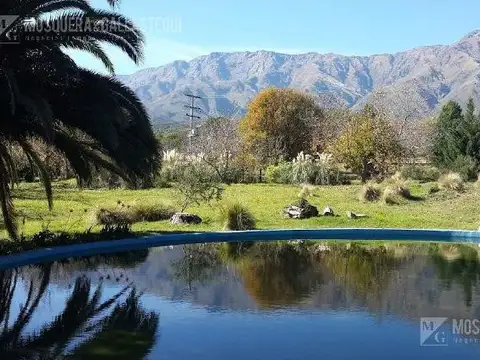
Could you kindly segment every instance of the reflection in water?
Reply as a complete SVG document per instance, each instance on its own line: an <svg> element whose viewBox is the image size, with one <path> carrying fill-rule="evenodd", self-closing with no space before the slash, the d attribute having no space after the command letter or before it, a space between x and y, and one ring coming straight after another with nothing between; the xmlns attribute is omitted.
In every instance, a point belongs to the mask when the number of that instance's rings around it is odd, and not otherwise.
<svg viewBox="0 0 480 360"><path fill-rule="evenodd" d="M195 282L205 283L212 279L219 268L221 264L217 249L214 246L201 244L202 245L197 245L183 246L183 256L178 260L172 261L171 265L174 270L175 278L180 281L183 281L188 284L190 291L192 288L192 283Z"/></svg>
<svg viewBox="0 0 480 360"><path fill-rule="evenodd" d="M453 284L456 283L462 286L467 306L471 306L474 292L475 289L478 289L480 272L480 264L477 251L468 246L449 246L445 250L446 246L445 245L432 254L432 261L436 267L437 273L443 284L447 289L451 289ZM444 259L449 256L454 256L449 262Z"/></svg>
<svg viewBox="0 0 480 360"><path fill-rule="evenodd" d="M41 302L46 300L46 291L50 283L52 264L33 268L29 267L18 270L11 270L0 273L0 359L106 359L110 358L125 359L142 359L150 352L155 340L159 316L153 312L147 313L139 305L140 296L130 284L122 288L112 296L102 301L103 284L92 287L91 280L84 276L76 277L72 290L65 300L63 309L50 321L43 324L32 332L26 331ZM20 311L15 316L13 313L18 305L12 301L21 282L27 286L26 298L20 300ZM91 265L91 259L77 263L81 267ZM29 278L29 282L24 282L21 278Z"/></svg>
<svg viewBox="0 0 480 360"><path fill-rule="evenodd" d="M201 245L154 249L119 255L98 256L0 272L0 359L130 359L185 358L205 359L220 358L289 358L293 357L308 358L321 353L328 357L369 356L377 353L400 358L432 354L418 351L418 319L422 316L440 316L460 318L480 318L480 265L478 249L469 246L405 245L376 246L352 243L347 245L291 243L259 244ZM342 345L349 331L360 340L350 348ZM394 349L384 354L372 344L378 344ZM370 317L389 320L386 325L368 321ZM467 358L476 350L463 348L462 356ZM160 313L162 317L162 338L158 333ZM448 358L445 352L435 354L437 359ZM296 351L289 350L292 343ZM367 314L365 319L358 314Z"/></svg>
<svg viewBox="0 0 480 360"><path fill-rule="evenodd" d="M243 279L245 289L260 307L288 306L301 302L304 297L306 297L322 283L322 275L314 265L314 260L310 254L302 249L297 249L292 246L281 246L275 249L265 244L259 244L256 249L242 257L236 259L236 266Z"/></svg>

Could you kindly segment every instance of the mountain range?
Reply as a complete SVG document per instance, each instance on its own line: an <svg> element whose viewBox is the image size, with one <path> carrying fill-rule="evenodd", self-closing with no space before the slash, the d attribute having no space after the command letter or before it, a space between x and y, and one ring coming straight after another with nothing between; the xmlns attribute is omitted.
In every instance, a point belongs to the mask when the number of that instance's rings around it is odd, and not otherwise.
<svg viewBox="0 0 480 360"><path fill-rule="evenodd" d="M188 61L177 61L160 67L144 69L132 75L119 76L120 80L133 89L146 106L156 127L163 125L187 121L185 105L190 104L184 93L189 93L202 97L194 104L203 110L197 112L203 118L210 116L232 116L243 113L249 101L262 89L273 86L294 88L314 94L331 94L345 106L354 106L366 102L374 90L386 87L394 93L406 88L415 93L427 109L434 110L447 101L452 99L464 104L470 96L480 103L478 96L480 73L480 29L468 34L453 44L426 46L392 54L382 54L367 56L346 56L335 54L308 53L293 55L266 51L223 53L213 53Z"/></svg>

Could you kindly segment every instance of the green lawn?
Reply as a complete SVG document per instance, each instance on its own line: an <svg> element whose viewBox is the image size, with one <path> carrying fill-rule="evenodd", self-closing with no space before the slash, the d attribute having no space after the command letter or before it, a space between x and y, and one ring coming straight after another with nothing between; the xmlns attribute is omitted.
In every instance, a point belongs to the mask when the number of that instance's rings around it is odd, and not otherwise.
<svg viewBox="0 0 480 360"><path fill-rule="evenodd" d="M264 184L227 186L222 201L238 201L248 206L257 218L257 225L259 229L276 228L356 227L395 227L463 229L476 230L480 223L480 189L470 183L465 193L459 194L444 192L428 196L428 190L431 184L412 183L410 187L413 194L425 197L422 201L406 201L401 205L386 205L381 202L365 203L358 200L358 195L361 185L315 187L313 194L308 200L320 210L329 203L340 217L321 217L304 220L283 219L282 208L297 199L300 187ZM53 231L83 232L92 226L92 215L97 207L114 206L119 200L127 204L143 203L147 204L166 203L178 207L177 196L174 189L134 190L78 190L69 182L54 183L54 209L49 212L42 187L35 184L22 184L14 191L16 208L20 214L21 232L27 236L45 229ZM205 220L202 225L185 227L172 225L167 221L134 224L133 231L168 231L173 230L204 231L221 230L223 226L219 221L219 213L218 206L210 207L206 205L186 209L199 215ZM345 214L347 210L368 214L368 218L353 220L347 218Z"/></svg>

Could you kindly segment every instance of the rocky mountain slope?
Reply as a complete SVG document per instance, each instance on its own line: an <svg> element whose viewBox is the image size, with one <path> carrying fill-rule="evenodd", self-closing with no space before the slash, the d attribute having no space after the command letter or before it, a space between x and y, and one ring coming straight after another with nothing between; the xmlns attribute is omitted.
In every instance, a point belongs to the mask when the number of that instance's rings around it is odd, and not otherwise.
<svg viewBox="0 0 480 360"><path fill-rule="evenodd" d="M196 105L202 107L204 115L229 115L244 110L247 103L260 90L270 86L295 88L314 93L327 93L332 94L349 106L364 102L375 89L387 86L394 90L407 87L414 91L430 109L437 109L443 102L453 99L464 102L471 96L475 96L479 88L480 66L480 30L472 32L453 44L421 47L394 54L384 54L368 56L348 56L312 53L291 55L265 51L226 53L215 53L197 58L189 62L177 61L161 67L142 70L132 75L119 77L138 94L151 113L155 124L186 121L184 105L188 103L184 93L192 93L203 97Z"/></svg>

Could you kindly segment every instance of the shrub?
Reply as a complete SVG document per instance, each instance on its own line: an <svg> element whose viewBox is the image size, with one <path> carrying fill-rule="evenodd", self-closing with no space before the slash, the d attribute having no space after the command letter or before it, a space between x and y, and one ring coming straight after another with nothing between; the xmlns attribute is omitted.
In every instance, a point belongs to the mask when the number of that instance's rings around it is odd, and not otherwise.
<svg viewBox="0 0 480 360"><path fill-rule="evenodd" d="M400 179L396 178L392 178L386 182L389 184L384 190L383 197L384 202L388 204L396 204L400 203L404 199L411 200L415 200L417 197L412 196L406 182Z"/></svg>
<svg viewBox="0 0 480 360"><path fill-rule="evenodd" d="M119 227L127 225L129 226L138 222L151 222L171 219L170 218L176 212L173 209L162 204L150 205L135 205L133 206L127 205L120 201L118 201L116 207L106 208L99 208L95 213L95 224L111 227Z"/></svg>
<svg viewBox="0 0 480 360"><path fill-rule="evenodd" d="M277 165L271 165L266 168L265 175L266 181L270 183L285 184L290 184L293 182L292 175L292 163L286 162L282 162Z"/></svg>
<svg viewBox="0 0 480 360"><path fill-rule="evenodd" d="M428 190L429 195L430 194L434 194L439 192L440 190L440 189L437 183L436 183L432 185L431 185Z"/></svg>
<svg viewBox="0 0 480 360"><path fill-rule="evenodd" d="M428 166L410 165L408 166L404 166L400 171L402 178L407 179L417 180L423 182L428 182L437 181L440 176L440 171L436 167Z"/></svg>
<svg viewBox="0 0 480 360"><path fill-rule="evenodd" d="M277 165L272 165L266 168L266 182L286 184L298 184L327 185L336 185L345 182L345 178L341 174L338 166L333 161L330 155L326 154L321 154L309 155L302 152L291 162L282 162Z"/></svg>
<svg viewBox="0 0 480 360"><path fill-rule="evenodd" d="M96 220L96 224L106 226L117 226L132 225L135 221L133 214L129 209L125 208L120 208L112 208L111 209L103 208L98 209L95 214Z"/></svg>
<svg viewBox="0 0 480 360"><path fill-rule="evenodd" d="M181 212L185 211L190 205L194 204L199 205L203 203L209 203L215 200L220 200L222 196L224 188L221 185L219 177L209 169L202 163L195 161L191 161L180 166L179 165L176 171L176 182L174 186L177 192L180 196L181 206Z"/></svg>
<svg viewBox="0 0 480 360"><path fill-rule="evenodd" d="M450 173L444 175L439 179L439 183L440 187L447 190L451 190L455 191L460 192L464 190L464 183L463 179L461 175L457 173L450 172Z"/></svg>
<svg viewBox="0 0 480 360"><path fill-rule="evenodd" d="M381 194L380 190L378 186L372 183L368 183L363 186L360 193L359 197L361 201L370 202L379 200Z"/></svg>
<svg viewBox="0 0 480 360"><path fill-rule="evenodd" d="M463 181L475 180L477 176L478 170L478 165L474 159L468 156L458 156L454 162L453 162L449 168L452 172L457 173L462 177Z"/></svg>
<svg viewBox="0 0 480 360"><path fill-rule="evenodd" d="M314 187L310 185L306 184L302 185L301 189L298 195L298 197L302 199L307 198L312 196L313 194Z"/></svg>
<svg viewBox="0 0 480 360"><path fill-rule="evenodd" d="M243 230L251 230L255 229L256 225L256 221L253 215L248 208L238 203L233 204L229 204L223 209L221 214L225 229L228 230L238 231Z"/></svg>
<svg viewBox="0 0 480 360"><path fill-rule="evenodd" d="M396 188L392 186L387 186L384 190L382 197L382 199L386 204L390 205L399 204L401 200Z"/></svg>
<svg viewBox="0 0 480 360"><path fill-rule="evenodd" d="M158 221L169 220L173 215L176 211L170 207L166 206L162 204L158 204L154 205L137 205L129 209L131 210L135 222L153 222Z"/></svg>

